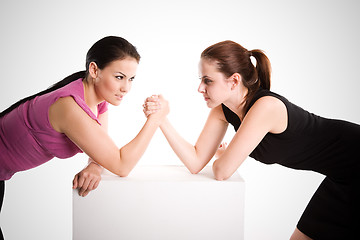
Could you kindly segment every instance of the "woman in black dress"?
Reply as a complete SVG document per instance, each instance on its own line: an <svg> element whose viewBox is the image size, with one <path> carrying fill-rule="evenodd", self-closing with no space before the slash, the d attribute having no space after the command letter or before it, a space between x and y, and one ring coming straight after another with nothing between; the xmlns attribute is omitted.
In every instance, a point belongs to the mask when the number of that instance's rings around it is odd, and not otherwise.
<svg viewBox="0 0 360 240"><path fill-rule="evenodd" d="M299 221L291 239L356 239L358 226L360 228L359 211L360 179L359 175L360 163L359 151L360 147L360 125L344 121L323 118L308 112L290 102L285 98L270 91L270 79L271 69L269 60L263 52L257 49L249 51L237 43L230 41L225 41L213 45L204 50L201 56L200 67L201 81L198 91L202 93L207 104L211 109L208 119L194 147L186 141L175 131L167 119L160 125L161 129L174 151L191 173L198 173L210 160L217 153L218 158L214 161L213 170L215 178L219 180L224 180L230 177L248 156L266 164L277 163L290 168L316 171L326 176L324 180L310 201ZM162 98L151 97L147 99L144 105L144 111L147 116L159 109ZM229 123L235 128L236 133L232 140L226 148L220 144L224 136ZM251 63L252 56L256 61L256 67Z"/></svg>

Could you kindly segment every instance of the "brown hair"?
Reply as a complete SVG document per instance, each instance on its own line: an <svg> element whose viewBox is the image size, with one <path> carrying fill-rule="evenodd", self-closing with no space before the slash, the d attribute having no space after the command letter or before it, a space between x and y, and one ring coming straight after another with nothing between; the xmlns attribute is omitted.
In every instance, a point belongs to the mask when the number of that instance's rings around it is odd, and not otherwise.
<svg viewBox="0 0 360 240"><path fill-rule="evenodd" d="M229 77L235 73L239 73L241 75L244 86L248 88L248 92L245 98L245 109L247 109L253 96L260 87L264 89L270 90L271 76L271 66L269 60L262 50L257 49L249 51L237 43L229 40L227 41L219 42L205 49L201 54L201 58L211 60L215 60L219 71L223 73L227 77ZM256 68L252 63L250 57L253 56L256 60Z"/></svg>

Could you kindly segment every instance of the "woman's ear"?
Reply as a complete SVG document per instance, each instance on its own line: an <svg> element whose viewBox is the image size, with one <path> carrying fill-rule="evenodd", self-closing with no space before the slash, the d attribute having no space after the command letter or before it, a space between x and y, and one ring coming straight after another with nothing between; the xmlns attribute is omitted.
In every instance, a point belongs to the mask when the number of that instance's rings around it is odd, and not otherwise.
<svg viewBox="0 0 360 240"><path fill-rule="evenodd" d="M96 79L98 76L98 72L99 70L97 64L94 62L90 62L89 67L89 73L92 79Z"/></svg>
<svg viewBox="0 0 360 240"><path fill-rule="evenodd" d="M242 79L240 74L238 73L234 73L230 78L231 84L232 82L231 90L233 90L241 83Z"/></svg>

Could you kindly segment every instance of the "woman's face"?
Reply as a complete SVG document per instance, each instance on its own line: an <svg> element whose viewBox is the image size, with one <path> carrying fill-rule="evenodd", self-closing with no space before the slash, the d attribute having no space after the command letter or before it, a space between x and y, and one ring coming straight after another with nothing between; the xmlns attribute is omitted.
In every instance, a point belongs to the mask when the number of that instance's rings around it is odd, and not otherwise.
<svg viewBox="0 0 360 240"><path fill-rule="evenodd" d="M199 73L201 82L198 89L199 93L203 94L205 100L209 108L213 108L225 102L229 98L231 89L231 81L228 80L225 75L217 70L216 62L212 60L201 59L199 65Z"/></svg>
<svg viewBox="0 0 360 240"><path fill-rule="evenodd" d="M130 91L133 81L135 77L138 64L137 60L129 57L121 60L116 60L112 62L104 68L99 70L98 76L95 82L95 90L97 95L99 99L103 99L111 104L116 106L120 104L123 97Z"/></svg>

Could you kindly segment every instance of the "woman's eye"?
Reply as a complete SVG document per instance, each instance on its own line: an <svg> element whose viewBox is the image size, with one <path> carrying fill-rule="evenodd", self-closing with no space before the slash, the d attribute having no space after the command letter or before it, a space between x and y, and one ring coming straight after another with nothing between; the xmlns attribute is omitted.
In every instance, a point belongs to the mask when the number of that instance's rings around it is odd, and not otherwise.
<svg viewBox="0 0 360 240"><path fill-rule="evenodd" d="M121 80L125 77L122 76L116 76L117 79Z"/></svg>
<svg viewBox="0 0 360 240"><path fill-rule="evenodd" d="M206 84L210 84L212 81L208 79L204 79L204 83Z"/></svg>
<svg viewBox="0 0 360 240"><path fill-rule="evenodd" d="M135 77L133 77L128 80L130 81L134 81Z"/></svg>

